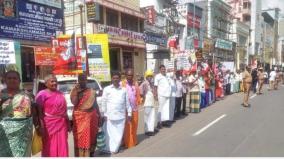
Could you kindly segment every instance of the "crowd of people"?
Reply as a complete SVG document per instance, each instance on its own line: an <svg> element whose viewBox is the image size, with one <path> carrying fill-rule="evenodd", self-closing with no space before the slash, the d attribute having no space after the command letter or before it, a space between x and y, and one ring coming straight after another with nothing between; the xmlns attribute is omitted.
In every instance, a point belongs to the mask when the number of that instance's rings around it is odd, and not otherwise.
<svg viewBox="0 0 284 159"><path fill-rule="evenodd" d="M268 74L264 72L262 66L252 70L248 65L244 70L238 70L234 72L228 70L224 70L221 64L212 64L204 62L198 62L193 65L189 71L169 71L163 64L159 68L159 73L154 74L152 70L147 70L144 75L144 80L140 82L135 80L133 69L127 69L123 78L119 72L111 72L112 83L104 88L101 107L97 105L95 90L87 87L87 76L83 74L78 75L78 82L71 91L70 96L71 101L74 106L73 115L73 125L70 124L67 115L67 105L63 94L57 88L57 80L55 75L49 75L45 77L45 81L46 89L40 90L34 98L26 91L20 89L21 82L19 73L15 71L7 71L4 77L5 88L1 89L0 98L0 135L1 139L0 146L0 156L10 157L13 156L17 157L30 156L32 143L33 131L33 125L35 130L34 133L40 136L42 140L42 157L66 157L69 155L68 144L68 132L73 131L75 155L77 157L88 157L93 156L97 148L99 127L105 135L104 146L98 148L101 152L113 154L118 153L121 146L128 148L134 147L138 144L137 133L139 117L141 113L140 109L144 108L144 127L145 135L152 136L159 132L163 127L170 127L177 120L189 113L200 113L203 109L233 93L244 92L243 106L249 107L248 99L251 90L258 94L263 94L263 84L269 80L269 90L273 90L278 89L278 85L283 81L283 73L276 67Z"/></svg>

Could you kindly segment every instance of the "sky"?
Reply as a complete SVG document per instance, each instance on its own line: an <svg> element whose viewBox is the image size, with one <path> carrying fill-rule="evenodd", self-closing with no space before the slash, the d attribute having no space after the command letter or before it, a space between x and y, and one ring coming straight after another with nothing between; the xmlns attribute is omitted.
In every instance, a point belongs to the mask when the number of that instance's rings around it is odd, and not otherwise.
<svg viewBox="0 0 284 159"><path fill-rule="evenodd" d="M284 15L284 0L262 0L262 9L265 9L279 7L281 9L281 13L283 17Z"/></svg>

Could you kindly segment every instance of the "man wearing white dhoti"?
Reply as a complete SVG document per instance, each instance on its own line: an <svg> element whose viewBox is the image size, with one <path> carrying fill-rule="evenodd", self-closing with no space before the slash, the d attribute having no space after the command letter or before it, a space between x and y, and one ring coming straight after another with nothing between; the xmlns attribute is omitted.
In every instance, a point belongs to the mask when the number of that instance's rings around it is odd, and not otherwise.
<svg viewBox="0 0 284 159"><path fill-rule="evenodd" d="M170 116L168 124L173 124L171 123L175 122L174 118L176 103L176 89L177 91L175 77L174 72L170 72L167 74L170 82L171 88L170 104Z"/></svg>
<svg viewBox="0 0 284 159"><path fill-rule="evenodd" d="M155 76L154 83L154 96L157 101L158 99L158 104L159 104L157 120L158 122L157 128L159 129L162 128L162 125L165 126L171 126L165 121L168 121L170 118L170 105L171 87L170 82L168 78L166 76L166 69L164 65L161 65L160 68L160 73ZM163 121L163 124L162 123Z"/></svg>
<svg viewBox="0 0 284 159"><path fill-rule="evenodd" d="M145 72L145 76L146 80L141 84L140 89L141 96L143 97L144 113L144 123L145 135L149 136L153 136L155 133L155 109L154 104L155 106L155 101L153 93L154 86L153 81L153 73L150 69Z"/></svg>
<svg viewBox="0 0 284 159"><path fill-rule="evenodd" d="M104 131L106 136L105 141L106 139L106 146L104 150L104 151L110 153L117 153L121 144L125 126L125 120L131 120L131 116L132 112L128 98L128 97L126 89L121 87L119 83L120 83L120 75L118 72L114 72L113 74L112 72L112 85L105 87L103 92L102 99L102 110L105 118Z"/></svg>

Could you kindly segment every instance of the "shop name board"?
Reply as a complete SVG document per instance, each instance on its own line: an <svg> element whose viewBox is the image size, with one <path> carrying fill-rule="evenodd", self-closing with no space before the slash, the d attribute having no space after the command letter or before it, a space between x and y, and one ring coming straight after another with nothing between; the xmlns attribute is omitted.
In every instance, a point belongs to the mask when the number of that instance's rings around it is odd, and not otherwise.
<svg viewBox="0 0 284 159"><path fill-rule="evenodd" d="M101 33L106 33L110 35L119 36L120 36L133 39L138 40L144 40L144 35L143 33L135 32L119 28L108 26L100 24L98 24L98 32Z"/></svg>
<svg viewBox="0 0 284 159"><path fill-rule="evenodd" d="M99 5L97 3L91 2L87 2L86 5L87 14L87 18L88 22L95 22L100 20L100 14Z"/></svg>
<svg viewBox="0 0 284 159"><path fill-rule="evenodd" d="M0 64L15 64L16 62L15 55L15 51L14 42L9 40L0 40Z"/></svg>
<svg viewBox="0 0 284 159"><path fill-rule="evenodd" d="M217 39L215 45L216 48L227 50L232 51L233 45L233 43L232 42L221 39Z"/></svg>
<svg viewBox="0 0 284 159"><path fill-rule="evenodd" d="M16 6L11 12L11 14L6 14L0 15L0 37L6 38L26 40L29 40L45 42L50 42L52 37L56 36L56 32L63 31L63 10L54 7L46 6L40 4L32 3L21 0L16 0Z"/></svg>
<svg viewBox="0 0 284 159"><path fill-rule="evenodd" d="M167 37L160 35L148 33L146 33L145 36L145 42L147 43L154 44L162 46L167 46Z"/></svg>

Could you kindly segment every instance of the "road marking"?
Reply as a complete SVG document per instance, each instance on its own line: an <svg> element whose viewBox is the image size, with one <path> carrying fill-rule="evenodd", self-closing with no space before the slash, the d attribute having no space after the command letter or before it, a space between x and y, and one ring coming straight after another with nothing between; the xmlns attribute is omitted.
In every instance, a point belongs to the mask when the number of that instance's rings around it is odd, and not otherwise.
<svg viewBox="0 0 284 159"><path fill-rule="evenodd" d="M250 99L251 99L257 96L256 94L255 94L251 96Z"/></svg>
<svg viewBox="0 0 284 159"><path fill-rule="evenodd" d="M227 116L228 115L224 114L222 115L207 125L192 135L193 136L198 136L199 135L207 129L219 121L223 118Z"/></svg>

